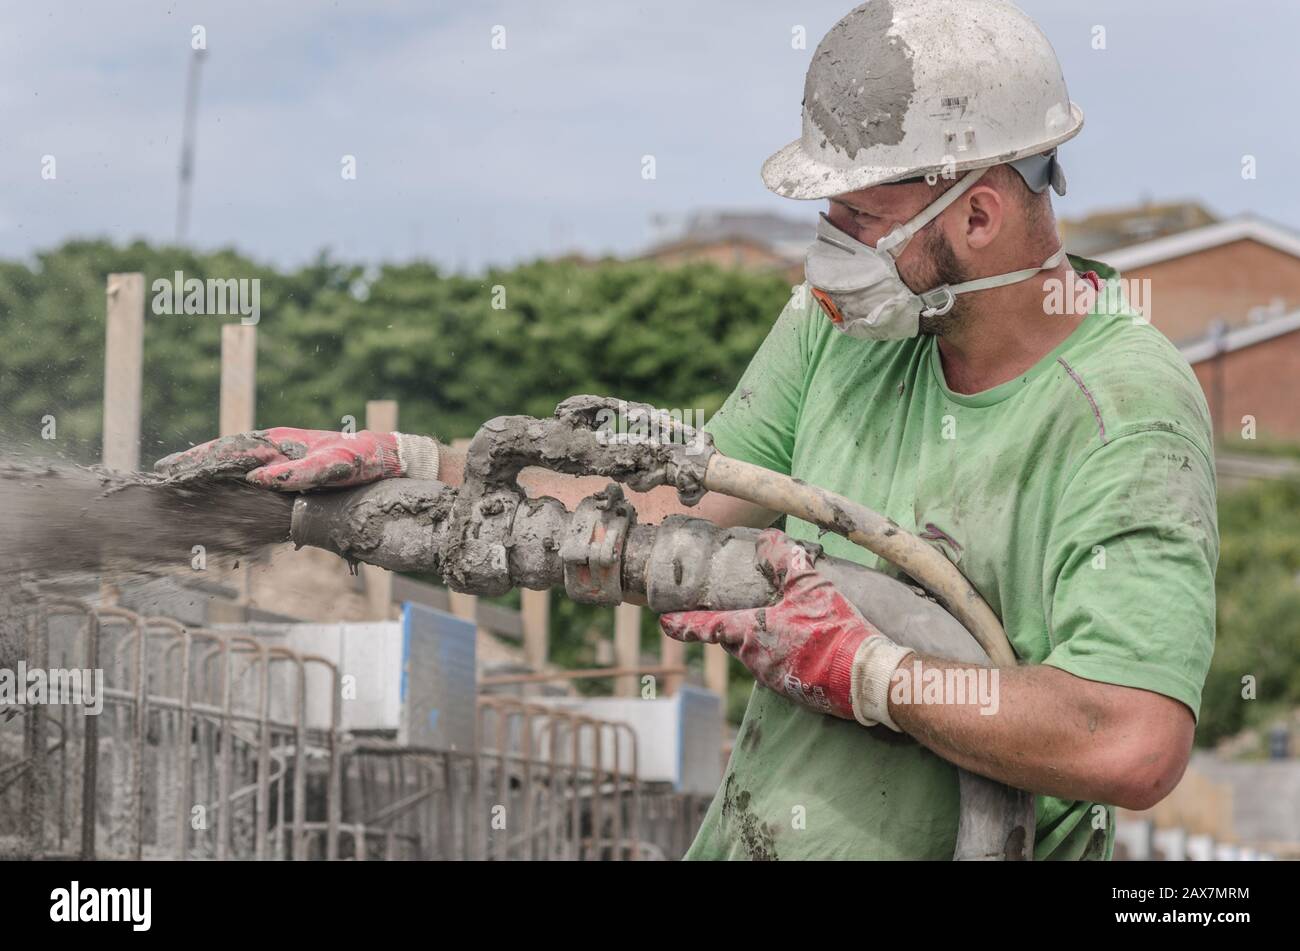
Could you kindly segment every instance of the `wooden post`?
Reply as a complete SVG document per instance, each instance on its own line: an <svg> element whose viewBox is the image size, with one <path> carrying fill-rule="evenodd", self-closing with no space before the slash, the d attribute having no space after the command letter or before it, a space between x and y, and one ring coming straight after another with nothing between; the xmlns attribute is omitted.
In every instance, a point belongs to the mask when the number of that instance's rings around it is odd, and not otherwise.
<svg viewBox="0 0 1300 951"><path fill-rule="evenodd" d="M525 655L529 666L535 671L541 672L548 662L549 652L549 618L550 592L546 590L540 591L525 588L521 590L521 610Z"/></svg>
<svg viewBox="0 0 1300 951"><path fill-rule="evenodd" d="M728 680L728 664L729 656L721 646L716 644L705 644L704 649L704 676L707 689L718 694L722 699L725 711Z"/></svg>
<svg viewBox="0 0 1300 951"><path fill-rule="evenodd" d="M641 605L622 603L615 607L614 642L614 662L616 667L625 668L634 668L640 665L640 639ZM635 697L638 693L638 677L634 674L616 677L615 695L622 697Z"/></svg>
<svg viewBox="0 0 1300 951"><path fill-rule="evenodd" d="M222 436L245 432L255 429L256 368L256 326L237 323L227 323L222 326L222 346L219 431Z"/></svg>
<svg viewBox="0 0 1300 951"><path fill-rule="evenodd" d="M393 576L388 570L363 563L361 567L361 575L364 583L369 615L378 620L388 620L392 618ZM398 428L398 403L391 400L373 400L366 403L365 428L370 431L393 432Z"/></svg>
<svg viewBox="0 0 1300 951"><path fill-rule="evenodd" d="M106 289L107 298L102 462L107 469L128 472L139 469L144 317L144 275L139 273L118 273L108 275Z"/></svg>
<svg viewBox="0 0 1300 951"><path fill-rule="evenodd" d="M448 590L451 613L458 617L472 621L477 621L477 596Z"/></svg>
<svg viewBox="0 0 1300 951"><path fill-rule="evenodd" d="M219 418L219 434L223 436L255 430L256 372L256 326L237 323L227 323L222 325ZM250 572L252 557L246 557L239 560L240 569L215 571L215 579L236 589L234 602L215 599L209 603L208 616L210 623L241 623L247 620L251 593Z"/></svg>
<svg viewBox="0 0 1300 951"><path fill-rule="evenodd" d="M685 660L685 644L661 633L660 654L660 664L665 667L683 667ZM682 679L682 675L665 675L658 693L664 696L671 696L676 693Z"/></svg>
<svg viewBox="0 0 1300 951"><path fill-rule="evenodd" d="M109 470L132 472L139 469L142 393L144 311L144 278L142 273L117 273L108 275L106 283L106 325L101 462ZM120 594L115 574L105 574L101 579L100 594L103 604L117 604Z"/></svg>

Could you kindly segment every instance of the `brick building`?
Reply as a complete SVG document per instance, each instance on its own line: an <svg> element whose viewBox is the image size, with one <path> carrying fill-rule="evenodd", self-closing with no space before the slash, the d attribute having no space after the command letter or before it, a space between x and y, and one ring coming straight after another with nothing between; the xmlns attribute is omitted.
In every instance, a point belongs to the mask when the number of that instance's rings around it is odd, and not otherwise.
<svg viewBox="0 0 1300 951"><path fill-rule="evenodd" d="M1215 223L1219 219L1197 202L1156 203L1145 201L1137 206L1099 211L1075 218L1063 218L1058 221L1062 242L1073 253L1088 257L1097 257L1098 253L1134 245Z"/></svg>
<svg viewBox="0 0 1300 951"><path fill-rule="evenodd" d="M1244 431L1263 441L1300 442L1300 236L1255 217L1240 217L1094 255L1119 270L1126 280L1150 282L1134 291L1144 314L1176 343L1192 365L1207 395L1217 432L1227 445L1241 439Z"/></svg>
<svg viewBox="0 0 1300 951"><path fill-rule="evenodd" d="M687 237L657 245L645 254L642 258L667 266L701 262L710 263L724 269L755 271L773 270L785 274L792 284L803 281L803 259L796 261L774 249L766 242L740 234L703 239Z"/></svg>
<svg viewBox="0 0 1300 951"><path fill-rule="evenodd" d="M806 249L815 237L815 216L795 217L766 212L724 211L709 210L694 213L679 221L657 220L661 236L640 258L670 266L693 262L708 262L723 268L751 271L775 271L783 274L792 285L803 282L803 265Z"/></svg>

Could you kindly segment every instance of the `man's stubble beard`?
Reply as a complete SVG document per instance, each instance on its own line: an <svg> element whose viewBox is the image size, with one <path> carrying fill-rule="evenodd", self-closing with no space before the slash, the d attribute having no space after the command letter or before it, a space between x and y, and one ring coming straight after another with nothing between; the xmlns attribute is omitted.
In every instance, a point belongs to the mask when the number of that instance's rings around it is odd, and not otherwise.
<svg viewBox="0 0 1300 951"><path fill-rule="evenodd" d="M953 285L963 283L966 277L951 245L939 229L928 229L923 235L924 246L930 265L915 292L922 293L944 285ZM919 333L923 335L944 336L952 333L967 323L970 317L969 302L957 296L952 309L943 315L921 316L919 320Z"/></svg>

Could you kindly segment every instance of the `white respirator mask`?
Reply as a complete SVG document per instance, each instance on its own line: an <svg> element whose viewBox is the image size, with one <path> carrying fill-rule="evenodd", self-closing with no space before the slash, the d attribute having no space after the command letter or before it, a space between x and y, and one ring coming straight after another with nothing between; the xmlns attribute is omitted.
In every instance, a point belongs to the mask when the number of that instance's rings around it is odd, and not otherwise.
<svg viewBox="0 0 1300 951"><path fill-rule="evenodd" d="M954 307L956 295L1021 282L1058 266L1065 256L1063 247L1039 266L951 285L942 285L918 295L905 284L897 272L896 261L912 238L982 177L988 169L979 169L970 173L909 221L878 240L874 248L858 241L831 223L824 213L818 218L817 237L806 254L805 274L813 295L836 328L856 338L878 340L907 339L918 335L920 318L945 315Z"/></svg>

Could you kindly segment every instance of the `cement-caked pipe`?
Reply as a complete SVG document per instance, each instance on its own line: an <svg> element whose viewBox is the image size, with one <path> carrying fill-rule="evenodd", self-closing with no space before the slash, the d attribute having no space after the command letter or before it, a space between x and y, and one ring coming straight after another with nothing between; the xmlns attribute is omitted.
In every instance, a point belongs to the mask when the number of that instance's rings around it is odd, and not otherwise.
<svg viewBox="0 0 1300 951"><path fill-rule="evenodd" d="M452 571L450 561L468 550L455 544L451 530L457 490L441 483L398 479L356 489L299 496L293 507L292 537L296 544L325 548L349 559L396 570L427 571L441 575L454 589L476 594L498 591L502 576L512 585L540 589L559 587L589 603L615 604L628 599L643 600L656 613L697 609L730 610L770 605L778 592L758 565L756 528L722 528L702 519L675 514L657 525L636 525L615 486L571 514L555 499L526 499L504 513L494 497L477 534L473 557L497 563L492 573ZM872 624L899 643L920 652L987 667L993 660L955 616L919 589L850 561L818 554L816 566ZM958 769L961 804L955 859L1027 859L1033 854L1034 804L1031 795ZM591 554L585 573L574 574L572 560L574 542L590 539ZM484 590L456 585L451 578L485 578Z"/></svg>

